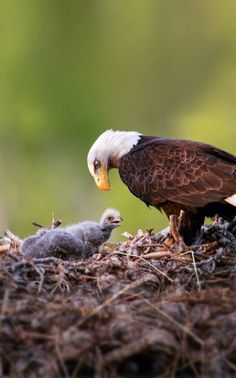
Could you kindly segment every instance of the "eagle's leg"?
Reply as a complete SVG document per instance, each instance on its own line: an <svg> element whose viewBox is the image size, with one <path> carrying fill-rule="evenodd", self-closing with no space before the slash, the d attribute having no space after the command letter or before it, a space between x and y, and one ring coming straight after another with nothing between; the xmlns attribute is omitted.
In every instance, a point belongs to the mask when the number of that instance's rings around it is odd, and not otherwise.
<svg viewBox="0 0 236 378"><path fill-rule="evenodd" d="M165 244L170 245L176 243L185 247L185 244L190 245L194 244L201 228L201 226L204 222L204 215L201 211L197 209L185 208L183 209L179 204L168 202L164 204L163 203L162 208L168 217L169 219L169 225L171 237L165 239Z"/></svg>
<svg viewBox="0 0 236 378"><path fill-rule="evenodd" d="M177 216L175 214L171 214L173 215L170 215L169 220L169 225L171 234L175 242L178 242L180 235L179 236L179 231L177 221Z"/></svg>
<svg viewBox="0 0 236 378"><path fill-rule="evenodd" d="M180 210L180 212L178 218L178 229L179 231L184 220L185 215L185 211L184 210Z"/></svg>
<svg viewBox="0 0 236 378"><path fill-rule="evenodd" d="M180 232L180 230L182 218L184 214L184 211L183 214L181 213L178 218L176 214L171 214L169 217L169 225L168 229L169 231L165 238L164 243L165 244L168 246L175 244L179 246L181 250L184 249L185 245L183 238Z"/></svg>
<svg viewBox="0 0 236 378"><path fill-rule="evenodd" d="M186 245L180 231L184 218L185 213L182 209L178 217L174 214L170 215L169 219L169 223L170 231L175 243L178 245L181 250L184 250L186 247Z"/></svg>

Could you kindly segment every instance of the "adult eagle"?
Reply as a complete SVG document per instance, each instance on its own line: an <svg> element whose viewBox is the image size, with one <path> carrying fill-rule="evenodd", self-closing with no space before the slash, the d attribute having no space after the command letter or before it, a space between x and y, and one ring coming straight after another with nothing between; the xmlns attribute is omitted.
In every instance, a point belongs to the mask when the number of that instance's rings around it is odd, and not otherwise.
<svg viewBox="0 0 236 378"><path fill-rule="evenodd" d="M88 168L98 187L103 190L110 190L108 173L111 168L117 168L121 179L128 187L131 192L149 206L153 206L164 211L168 217L174 213L177 217L182 209L185 212L180 231L186 243L193 242L203 223L205 217L213 217L218 215L230 221L236 214L236 156L210 145L189 140L171 139L153 136L145 136L138 132L132 131L128 132L108 130L102 134L93 144L88 154Z"/></svg>

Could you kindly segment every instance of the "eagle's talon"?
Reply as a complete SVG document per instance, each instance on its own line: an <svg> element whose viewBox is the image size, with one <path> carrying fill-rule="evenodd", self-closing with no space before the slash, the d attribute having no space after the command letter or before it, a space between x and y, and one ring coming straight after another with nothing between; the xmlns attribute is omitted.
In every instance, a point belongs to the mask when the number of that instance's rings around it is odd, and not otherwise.
<svg viewBox="0 0 236 378"><path fill-rule="evenodd" d="M181 234L180 231L184 217L185 212L181 210L180 214L178 218L177 217L175 214L170 215L169 222L170 231L172 236L173 243L171 244L175 244L178 248L178 252L183 251L187 249L187 247ZM165 243L166 245L166 241L165 239Z"/></svg>
<svg viewBox="0 0 236 378"><path fill-rule="evenodd" d="M172 246L175 242L174 238L170 235L168 235L163 242L164 245L168 247Z"/></svg>

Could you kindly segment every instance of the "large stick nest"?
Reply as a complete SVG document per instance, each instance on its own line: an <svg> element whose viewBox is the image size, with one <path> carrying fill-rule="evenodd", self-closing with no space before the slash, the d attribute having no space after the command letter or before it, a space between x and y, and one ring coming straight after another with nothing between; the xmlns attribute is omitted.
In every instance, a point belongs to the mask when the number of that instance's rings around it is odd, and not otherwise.
<svg viewBox="0 0 236 378"><path fill-rule="evenodd" d="M168 247L150 231L133 236L129 235L126 242L104 246L99 254L83 261L69 262L54 258L38 259L25 258L19 251L11 249L8 253L2 254L0 273L0 298L1 304L0 327L0 377L9 377L105 377L231 377L236 375L236 268L236 225L219 222L204 228L203 235L196 245L181 251L177 243Z"/></svg>

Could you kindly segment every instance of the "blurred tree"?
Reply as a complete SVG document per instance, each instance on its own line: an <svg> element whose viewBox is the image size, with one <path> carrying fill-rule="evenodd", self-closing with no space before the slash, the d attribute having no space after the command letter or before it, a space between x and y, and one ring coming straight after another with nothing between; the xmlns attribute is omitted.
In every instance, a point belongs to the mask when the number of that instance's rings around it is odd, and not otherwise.
<svg viewBox="0 0 236 378"><path fill-rule="evenodd" d="M86 161L87 152L94 139L107 128L128 130L135 129L147 134L155 134L204 140L230 150L236 154L234 143L235 136L236 48L236 2L228 0L171 1L151 0L61 1L1 0L0 5L0 78L1 82L0 99L0 132L1 206L0 223L1 229L8 227L23 236L31 232L30 222L34 218L45 224L49 223L52 211L66 223L86 218L98 218L105 206L119 207L124 217L124 229L134 232L140 227L163 227L167 220L156 211L150 209L131 196L114 171L112 178L113 192L103 193L97 190L87 170Z"/></svg>

